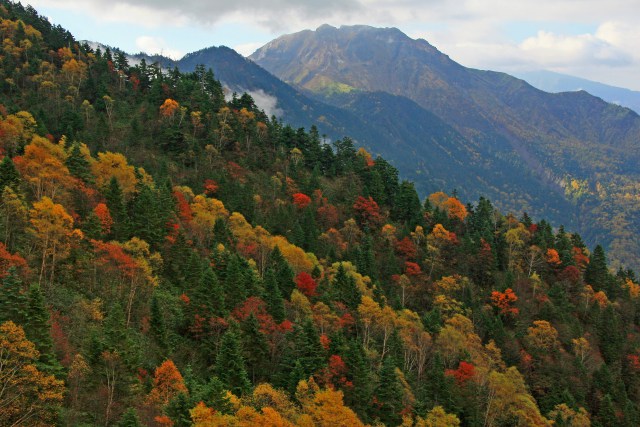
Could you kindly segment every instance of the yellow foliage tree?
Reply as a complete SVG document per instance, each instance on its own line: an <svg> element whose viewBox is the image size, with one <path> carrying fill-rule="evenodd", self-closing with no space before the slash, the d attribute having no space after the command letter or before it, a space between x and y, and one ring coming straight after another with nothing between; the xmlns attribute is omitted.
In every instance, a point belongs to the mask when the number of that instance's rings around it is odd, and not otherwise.
<svg viewBox="0 0 640 427"><path fill-rule="evenodd" d="M29 183L33 190L36 199L41 199L44 195L54 200L61 189L68 189L72 187L76 181L71 175L65 164L67 156L64 145L64 139L58 144L54 144L45 138L38 136L34 136L30 144L25 147L24 155L15 160L16 166L25 180Z"/></svg>
<svg viewBox="0 0 640 427"><path fill-rule="evenodd" d="M503 373L495 371L491 372L488 377L488 392L487 397L488 401L485 415L486 425L513 425L515 419L515 425L537 427L541 427L552 426L552 423L541 415L534 398L528 393L523 377L515 367L510 367Z"/></svg>
<svg viewBox="0 0 640 427"><path fill-rule="evenodd" d="M213 228L215 223L218 218L226 218L230 215L220 200L212 198L208 198L202 195L196 195L190 205L193 215L193 219L191 225L194 232L201 244L208 246L213 236Z"/></svg>
<svg viewBox="0 0 640 427"><path fill-rule="evenodd" d="M423 419L419 417L416 422L415 427L456 427L460 426L460 421L458 417L454 414L450 414L446 412L442 406L436 406L427 413L427 417Z"/></svg>
<svg viewBox="0 0 640 427"><path fill-rule="evenodd" d="M7 426L39 426L54 425L57 412L63 400L64 384L53 376L46 375L37 369L35 364L39 356L34 344L26 339L23 329L9 321L0 324L0 425Z"/></svg>
<svg viewBox="0 0 640 427"><path fill-rule="evenodd" d="M51 270L50 277L50 282L53 281L55 269L56 261L67 256L73 239L82 237L81 231L73 228L74 223L73 219L66 211L62 205L56 204L48 197L44 197L39 202L35 202L30 212L30 221L31 227L29 230L35 240L36 245L42 250L39 283L42 283L45 273L45 269L48 259L50 259Z"/></svg>
<svg viewBox="0 0 640 427"><path fill-rule="evenodd" d="M107 186L113 177L115 177L124 195L129 196L135 192L138 181L136 177L135 168L129 164L125 156L119 153L106 152L104 153L99 153L97 159L92 165L92 172L95 178L96 185L100 188Z"/></svg>

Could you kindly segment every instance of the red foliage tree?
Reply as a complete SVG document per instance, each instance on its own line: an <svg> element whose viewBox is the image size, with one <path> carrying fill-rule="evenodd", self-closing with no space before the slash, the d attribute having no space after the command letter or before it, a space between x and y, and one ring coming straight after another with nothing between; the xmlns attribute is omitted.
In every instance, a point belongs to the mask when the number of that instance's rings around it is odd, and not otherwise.
<svg viewBox="0 0 640 427"><path fill-rule="evenodd" d="M466 382L470 380L474 377L475 373L475 368L473 364L461 360L457 369L448 369L445 371L445 375L453 377L455 381L458 386L463 386Z"/></svg>
<svg viewBox="0 0 640 427"><path fill-rule="evenodd" d="M28 271L28 266L26 260L21 256L17 254L11 254L7 249L4 243L0 242L0 279L6 276L10 267L16 267L20 273L24 276Z"/></svg>
<svg viewBox="0 0 640 427"><path fill-rule="evenodd" d="M271 315L267 311L267 307L265 301L257 297L253 296L246 299L242 305L240 305L233 310L232 316L240 322L245 321L252 313L256 318L260 325L260 331L266 335L272 335L278 328L278 326Z"/></svg>
<svg viewBox="0 0 640 427"><path fill-rule="evenodd" d="M415 259L417 254L417 250L415 245L412 240L406 237L396 243L395 246L396 251L407 259Z"/></svg>
<svg viewBox="0 0 640 427"><path fill-rule="evenodd" d="M204 187L204 193L209 196L211 196L216 193L219 187L217 183L213 180L209 179L205 179L203 187Z"/></svg>
<svg viewBox="0 0 640 427"><path fill-rule="evenodd" d="M339 218L339 214L338 210L334 205L330 204L325 205L321 206L317 209L318 219L321 224L326 228L335 227L338 223Z"/></svg>
<svg viewBox="0 0 640 427"><path fill-rule="evenodd" d="M344 386L347 382L346 374L348 373L348 369L343 359L338 355L330 355L328 367L329 380L335 387Z"/></svg>
<svg viewBox="0 0 640 427"><path fill-rule="evenodd" d="M364 225L374 225L380 223L382 219L382 217L380 213L380 209L376 201L371 197L366 198L359 195L353 206L356 216L360 223Z"/></svg>
<svg viewBox="0 0 640 427"><path fill-rule="evenodd" d="M104 203L100 203L96 205L93 211L100 221L102 232L105 234L109 234L111 230L113 224L113 220L110 214L108 207Z"/></svg>
<svg viewBox="0 0 640 427"><path fill-rule="evenodd" d="M421 267L416 263L412 262L405 262L405 274L408 276L416 276L422 273Z"/></svg>
<svg viewBox="0 0 640 427"><path fill-rule="evenodd" d="M575 266L571 265L565 268L560 274L560 278L569 282L573 284L577 284L579 281L582 275L581 271Z"/></svg>
<svg viewBox="0 0 640 427"><path fill-rule="evenodd" d="M298 288L305 296L310 297L316 296L316 289L318 285L315 281L309 274L305 272L301 272L296 276L295 281Z"/></svg>
<svg viewBox="0 0 640 427"><path fill-rule="evenodd" d="M178 216L183 223L189 223L193 218L193 214L190 205L185 196L181 191L176 190L173 192L173 196L176 201L177 206L177 210Z"/></svg>
<svg viewBox="0 0 640 427"><path fill-rule="evenodd" d="M294 205L299 209L303 209L307 207L311 202L311 198L305 194L301 193L294 193L292 196Z"/></svg>

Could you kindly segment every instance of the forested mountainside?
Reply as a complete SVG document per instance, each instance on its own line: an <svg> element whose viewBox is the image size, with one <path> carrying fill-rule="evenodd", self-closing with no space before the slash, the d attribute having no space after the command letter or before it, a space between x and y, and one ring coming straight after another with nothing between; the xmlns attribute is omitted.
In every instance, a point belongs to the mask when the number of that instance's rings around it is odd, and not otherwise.
<svg viewBox="0 0 640 427"><path fill-rule="evenodd" d="M443 178L448 179L461 173L473 178L468 185L459 189L461 196L477 198L478 193L494 200L501 209L520 212L524 209L531 214L548 218L556 225L564 224L580 232L587 242L604 244L617 265L638 268L640 249L640 206L637 196L640 179L640 117L631 110L607 103L583 91L554 94L545 93L507 74L467 68L455 62L424 40L414 40L395 28L375 28L367 26L343 26L339 28L324 25L314 31L305 31L280 37L257 50L250 58L278 77L316 97L365 118L372 109L385 116L401 107L396 98L388 105L373 94L380 91L410 100L406 117L402 108L396 116L403 126L402 116L412 119L416 104L457 131L462 138L442 139L441 145L452 151L463 151L471 158L462 169L452 167ZM390 162L405 158L400 170L420 184L420 188L429 187L429 176L438 173L431 165L440 163L420 147L432 145L415 137L406 141L414 147L412 151L392 150L387 156Z"/></svg>
<svg viewBox="0 0 640 427"><path fill-rule="evenodd" d="M561 228L554 231L545 220L498 212L486 198L465 206L454 194L435 193L420 202L412 183L398 180L398 170L344 138L324 146L315 128L297 130L266 116L246 94L226 102L216 76L199 66L194 73L162 72L152 64L128 65L125 57L81 46L62 28L52 26L32 8L1 0L0 173L0 425L49 426L356 426L360 425L419 426L637 426L640 422L640 285L632 270L609 271L603 247L587 248L579 234Z"/></svg>

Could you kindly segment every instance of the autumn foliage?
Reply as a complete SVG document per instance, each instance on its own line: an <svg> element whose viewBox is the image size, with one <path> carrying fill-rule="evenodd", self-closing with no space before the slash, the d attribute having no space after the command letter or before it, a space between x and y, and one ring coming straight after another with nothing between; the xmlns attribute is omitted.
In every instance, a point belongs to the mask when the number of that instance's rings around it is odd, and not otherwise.
<svg viewBox="0 0 640 427"><path fill-rule="evenodd" d="M311 275L305 272L301 272L296 276L295 280L297 288L302 292L305 296L310 297L316 296L316 289L318 285Z"/></svg>
<svg viewBox="0 0 640 427"><path fill-rule="evenodd" d="M369 196L368 198L363 197L359 196L353 206L356 217L362 224L367 225L374 225L380 223L382 219L379 206L375 200Z"/></svg>
<svg viewBox="0 0 640 427"><path fill-rule="evenodd" d="M311 202L312 201L310 197L302 193L294 193L292 196L294 205L299 209L303 209L307 207Z"/></svg>
<svg viewBox="0 0 640 427"><path fill-rule="evenodd" d="M475 369L474 365L465 361L460 361L457 369L449 369L445 371L445 374L454 378L457 385L462 386L468 381L474 378L475 374Z"/></svg>
<svg viewBox="0 0 640 427"><path fill-rule="evenodd" d="M504 292L494 291L491 294L491 299L493 306L497 308L500 314L507 316L515 316L519 314L519 309L513 306L518 299L518 298L511 288L507 288Z"/></svg>

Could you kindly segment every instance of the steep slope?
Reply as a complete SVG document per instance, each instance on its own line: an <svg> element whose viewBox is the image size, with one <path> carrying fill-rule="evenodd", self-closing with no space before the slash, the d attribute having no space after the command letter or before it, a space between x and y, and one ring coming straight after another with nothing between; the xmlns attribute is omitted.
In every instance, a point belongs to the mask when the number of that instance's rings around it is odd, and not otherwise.
<svg viewBox="0 0 640 427"><path fill-rule="evenodd" d="M637 165L640 160L640 117L631 110L607 103L584 92L549 94L536 89L525 82L503 73L470 69L457 64L424 40L414 40L393 28L380 29L366 26L357 26L336 28L325 25L314 31L305 31L276 39L254 53L250 58L287 82L301 87L318 97L338 105L349 93L381 91L408 98L446 122L462 135L475 150L475 158L480 166L480 180L487 183L476 191L488 194L503 208L519 211L523 209L520 198L523 192L532 198L531 212L552 218L556 223L570 223L574 217L585 223L579 230L593 241L616 245L610 234L614 228L622 227L621 234L634 237L640 230L640 204L624 196L637 189L640 175ZM637 238L625 238L624 250L615 255L628 264L637 265L640 243ZM549 197L564 199L569 208L557 215L547 209ZM503 159L510 165L498 179L491 174ZM388 156L393 159L406 157L408 152L398 152ZM615 224L608 219L621 214L626 219ZM449 170L445 182L459 171ZM594 218L593 209L600 211Z"/></svg>

